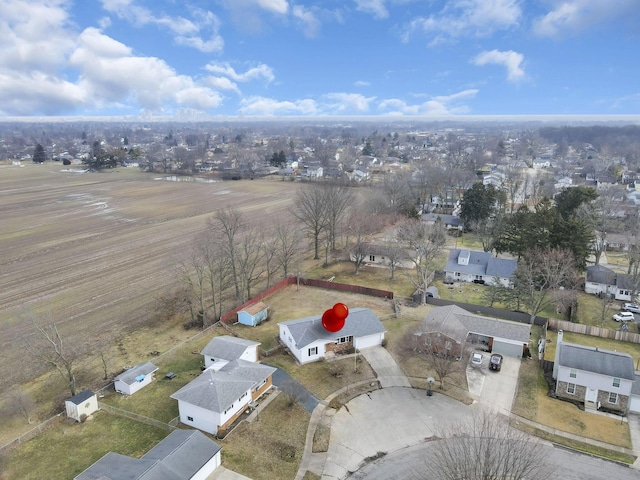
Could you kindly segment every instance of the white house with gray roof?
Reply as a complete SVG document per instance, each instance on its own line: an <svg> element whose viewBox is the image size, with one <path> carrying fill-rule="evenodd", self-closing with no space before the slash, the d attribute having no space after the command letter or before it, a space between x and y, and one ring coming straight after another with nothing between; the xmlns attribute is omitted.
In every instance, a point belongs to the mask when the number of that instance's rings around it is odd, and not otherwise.
<svg viewBox="0 0 640 480"><path fill-rule="evenodd" d="M228 362L216 372L213 368L206 369L202 374L170 396L178 402L180 422L211 434L217 434L219 430L228 428L249 406L249 404L265 393L272 385L272 376L276 369L272 367L240 359L236 359Z"/></svg>
<svg viewBox="0 0 640 480"><path fill-rule="evenodd" d="M424 334L443 334L452 340L452 345L459 345L459 350L463 348L465 342L469 343L475 347L496 353L521 358L530 341L531 324L522 323L482 316L471 313L455 305L445 306L432 308L422 322L419 330ZM461 356L461 352L455 354Z"/></svg>
<svg viewBox="0 0 640 480"><path fill-rule="evenodd" d="M449 279L459 281L483 283L488 285L492 285L498 282L505 286L510 286L512 277L517 267L517 261L509 259L495 258L490 252L474 251L463 249L451 249L445 269L445 276Z"/></svg>
<svg viewBox="0 0 640 480"><path fill-rule="evenodd" d="M215 372L231 361L236 360L243 360L251 362L258 362L258 353L257 349L260 343L254 341L227 335L215 337L200 351L203 356L205 368L213 367Z"/></svg>
<svg viewBox="0 0 640 480"><path fill-rule="evenodd" d="M559 330L554 362L553 377L556 381L556 387L555 392L557 397L579 403L583 403L586 410L604 409L624 413L628 412L635 377L633 357L626 353L619 352L569 343L563 341L563 332Z"/></svg>
<svg viewBox="0 0 640 480"><path fill-rule="evenodd" d="M382 344L386 330L374 312L365 308L352 308L349 312L342 329L337 332L329 332L322 326L321 315L312 316L278 323L280 340L286 345L297 360L302 364L320 360L329 354L352 347L359 350L369 347Z"/></svg>
<svg viewBox="0 0 640 480"><path fill-rule="evenodd" d="M129 369L114 378L114 384L115 390L126 395L131 395L148 385L155 379L155 373L159 368L150 362L145 362Z"/></svg>
<svg viewBox="0 0 640 480"><path fill-rule="evenodd" d="M221 465L221 447L216 443L197 430L174 430L164 439L140 458L134 458L112 452L108 453L73 479L76 480L205 480Z"/></svg>

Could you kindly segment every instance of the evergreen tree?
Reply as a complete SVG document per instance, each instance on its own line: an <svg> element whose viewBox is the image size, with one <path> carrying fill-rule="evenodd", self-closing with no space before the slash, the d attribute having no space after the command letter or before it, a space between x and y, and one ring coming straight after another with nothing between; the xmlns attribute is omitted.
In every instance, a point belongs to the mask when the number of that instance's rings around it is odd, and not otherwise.
<svg viewBox="0 0 640 480"><path fill-rule="evenodd" d="M33 157L33 162L36 163L44 163L46 159L46 154L44 148L41 144L38 143L35 148L34 150Z"/></svg>

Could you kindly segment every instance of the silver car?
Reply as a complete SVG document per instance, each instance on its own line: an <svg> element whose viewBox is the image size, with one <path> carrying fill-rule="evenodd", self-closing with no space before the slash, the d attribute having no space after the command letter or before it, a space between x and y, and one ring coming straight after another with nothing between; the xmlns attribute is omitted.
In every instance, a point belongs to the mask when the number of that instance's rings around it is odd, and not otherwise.
<svg viewBox="0 0 640 480"><path fill-rule="evenodd" d="M480 367L482 364L483 356L482 354L478 352L474 352L472 355L471 360L471 365L476 368Z"/></svg>
<svg viewBox="0 0 640 480"><path fill-rule="evenodd" d="M640 305L632 303L625 303L623 306L622 310L624 311L636 313L640 313Z"/></svg>

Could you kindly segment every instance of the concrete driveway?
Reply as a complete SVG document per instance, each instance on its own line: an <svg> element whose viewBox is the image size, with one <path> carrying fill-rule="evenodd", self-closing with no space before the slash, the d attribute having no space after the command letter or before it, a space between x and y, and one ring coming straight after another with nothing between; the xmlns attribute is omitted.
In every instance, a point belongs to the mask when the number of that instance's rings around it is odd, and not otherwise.
<svg viewBox="0 0 640 480"><path fill-rule="evenodd" d="M499 372L489 370L488 366L490 353L483 352L484 359L481 368L473 368L470 364L467 368L467 379L469 391L479 404L484 405L499 413L505 414L509 414L516 394L521 359L508 356L504 356L502 368Z"/></svg>

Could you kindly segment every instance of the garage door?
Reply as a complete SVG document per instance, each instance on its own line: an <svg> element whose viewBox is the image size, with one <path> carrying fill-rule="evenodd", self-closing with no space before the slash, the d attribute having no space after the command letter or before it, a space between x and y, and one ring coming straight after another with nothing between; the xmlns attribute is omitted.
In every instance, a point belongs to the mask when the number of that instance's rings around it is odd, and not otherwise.
<svg viewBox="0 0 640 480"><path fill-rule="evenodd" d="M503 355L520 358L522 357L523 348L522 344L515 344L511 343L495 338L494 337L492 348L492 352L499 353Z"/></svg>
<svg viewBox="0 0 640 480"><path fill-rule="evenodd" d="M640 413L640 396L636 395L631 395L630 400L629 407L630 411L637 413Z"/></svg>

